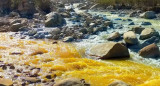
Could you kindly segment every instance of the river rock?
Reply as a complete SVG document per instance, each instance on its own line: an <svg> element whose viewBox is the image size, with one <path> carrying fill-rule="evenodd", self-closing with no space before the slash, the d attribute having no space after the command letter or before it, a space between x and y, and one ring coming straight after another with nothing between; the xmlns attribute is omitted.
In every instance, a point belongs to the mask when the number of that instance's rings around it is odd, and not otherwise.
<svg viewBox="0 0 160 86"><path fill-rule="evenodd" d="M153 36L159 36L159 33L157 32L152 28L146 28L141 32L140 37L140 39L143 40L147 39Z"/></svg>
<svg viewBox="0 0 160 86"><path fill-rule="evenodd" d="M124 33L123 37L124 41L128 44L132 44L130 45L134 44L137 44L138 42L138 40L135 33L133 31L129 31L129 32Z"/></svg>
<svg viewBox="0 0 160 86"><path fill-rule="evenodd" d="M12 25L11 24L10 31L16 32L20 30L20 28L24 25L20 23L16 23Z"/></svg>
<svg viewBox="0 0 160 86"><path fill-rule="evenodd" d="M129 15L129 17L136 17L137 16L137 12L133 11L135 12L131 12Z"/></svg>
<svg viewBox="0 0 160 86"><path fill-rule="evenodd" d="M140 17L148 19L152 19L157 17L156 16L155 12L151 11L148 11L140 15Z"/></svg>
<svg viewBox="0 0 160 86"><path fill-rule="evenodd" d="M64 18L58 13L54 12L52 12L46 15L47 19L45 22L45 26L48 27L52 27L63 26L66 22Z"/></svg>
<svg viewBox="0 0 160 86"><path fill-rule="evenodd" d="M20 17L19 13L15 12L11 12L9 15L9 17Z"/></svg>
<svg viewBox="0 0 160 86"><path fill-rule="evenodd" d="M146 28L142 27L138 26L139 27L133 27L132 30L133 31L138 34L139 34Z"/></svg>
<svg viewBox="0 0 160 86"><path fill-rule="evenodd" d="M105 27L110 26L110 27L114 25L113 24L111 21L105 21L104 24Z"/></svg>
<svg viewBox="0 0 160 86"><path fill-rule="evenodd" d="M108 36L107 40L111 41L116 40L120 38L120 33L118 32L113 32L115 33L112 33Z"/></svg>
<svg viewBox="0 0 160 86"><path fill-rule="evenodd" d="M112 42L108 42L110 43L104 43L98 44L92 47L91 48L89 51L88 55L95 57L97 57L99 59L103 59L116 58L129 57L129 55L130 57L129 52L126 46L125 46L120 43Z"/></svg>
<svg viewBox="0 0 160 86"><path fill-rule="evenodd" d="M116 81L115 81L108 85L109 86L132 86L122 81L118 80Z"/></svg>
<svg viewBox="0 0 160 86"><path fill-rule="evenodd" d="M0 86L12 86L13 85L13 81L9 79L0 78Z"/></svg>
<svg viewBox="0 0 160 86"><path fill-rule="evenodd" d="M152 44L147 46L143 48L139 51L139 55L145 58L155 58L159 56L160 56L160 54L159 47L155 44L154 43Z"/></svg>
<svg viewBox="0 0 160 86"><path fill-rule="evenodd" d="M142 22L141 25L153 25L149 22Z"/></svg>
<svg viewBox="0 0 160 86"><path fill-rule="evenodd" d="M90 85L86 83L83 79L71 78L67 78L69 79L60 80L62 81L56 82L57 83L53 86L90 86Z"/></svg>
<svg viewBox="0 0 160 86"><path fill-rule="evenodd" d="M75 39L71 36L67 36L69 37L65 37L63 40L63 42L71 42Z"/></svg>

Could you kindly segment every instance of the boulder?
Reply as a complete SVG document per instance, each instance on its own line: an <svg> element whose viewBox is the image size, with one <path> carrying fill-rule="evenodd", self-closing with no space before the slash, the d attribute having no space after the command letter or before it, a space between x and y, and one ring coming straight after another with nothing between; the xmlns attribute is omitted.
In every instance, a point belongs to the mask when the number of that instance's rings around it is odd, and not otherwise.
<svg viewBox="0 0 160 86"><path fill-rule="evenodd" d="M130 57L129 52L126 46L125 46L120 43L112 42L108 42L110 43L104 43L98 44L90 48L89 53L88 51L88 55L92 57L92 56L97 58L100 59L107 59L111 58L114 59L115 58Z"/></svg>
<svg viewBox="0 0 160 86"><path fill-rule="evenodd" d="M64 18L58 13L54 12L52 12L46 15L47 19L45 22L45 26L48 27L52 27L63 26L66 22Z"/></svg>
<svg viewBox="0 0 160 86"><path fill-rule="evenodd" d="M65 37L63 40L63 42L71 42L75 39L71 36L67 36L69 37Z"/></svg>
<svg viewBox="0 0 160 86"><path fill-rule="evenodd" d="M152 19L157 17L156 16L155 12L151 11L148 11L140 15L140 17L148 19Z"/></svg>
<svg viewBox="0 0 160 86"><path fill-rule="evenodd" d="M137 16L137 12L133 11L135 12L131 12L129 15L129 17L136 17Z"/></svg>
<svg viewBox="0 0 160 86"><path fill-rule="evenodd" d="M139 26L138 27L134 27L133 26L132 31L138 34L140 34L145 28Z"/></svg>
<svg viewBox="0 0 160 86"><path fill-rule="evenodd" d="M139 55L145 58L155 58L160 56L160 53L159 48L156 44L152 43L154 44L151 44L143 48L139 51Z"/></svg>
<svg viewBox="0 0 160 86"><path fill-rule="evenodd" d="M86 83L84 80L84 79L70 78L66 79L65 79L58 82L56 82L54 86L90 86L90 84Z"/></svg>
<svg viewBox="0 0 160 86"><path fill-rule="evenodd" d="M124 41L128 44L132 44L131 45L139 43L138 42L138 40L135 33L132 31L131 31L124 33L123 36Z"/></svg>
<svg viewBox="0 0 160 86"><path fill-rule="evenodd" d="M15 12L11 12L9 15L9 17L20 17L19 13Z"/></svg>
<svg viewBox="0 0 160 86"><path fill-rule="evenodd" d="M152 28L145 28L141 33L140 35L140 39L143 40L150 38L153 36L159 36L159 33L157 32Z"/></svg>
<svg viewBox="0 0 160 86"><path fill-rule="evenodd" d="M57 35L61 33L61 30L59 28L55 28L49 32L51 33L49 34L56 35Z"/></svg>
<svg viewBox="0 0 160 86"><path fill-rule="evenodd" d="M110 21L105 21L104 24L105 27L109 26L112 27L113 25L114 24Z"/></svg>
<svg viewBox="0 0 160 86"><path fill-rule="evenodd" d="M11 24L10 31L15 32L19 31L22 26L23 28L23 24L20 23L16 23L12 25Z"/></svg>
<svg viewBox="0 0 160 86"><path fill-rule="evenodd" d="M132 86L122 81L118 80L116 81L115 81L108 85L109 86Z"/></svg>
<svg viewBox="0 0 160 86"><path fill-rule="evenodd" d="M120 33L118 32L113 32L115 33L112 33L108 36L107 40L111 41L116 40L120 38Z"/></svg>

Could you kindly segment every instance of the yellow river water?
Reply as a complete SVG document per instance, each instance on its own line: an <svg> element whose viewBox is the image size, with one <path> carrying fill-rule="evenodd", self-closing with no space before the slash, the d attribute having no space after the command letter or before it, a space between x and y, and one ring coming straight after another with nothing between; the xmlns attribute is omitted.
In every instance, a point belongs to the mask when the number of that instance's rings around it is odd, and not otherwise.
<svg viewBox="0 0 160 86"><path fill-rule="evenodd" d="M74 45L61 42L58 42L58 44L52 44L52 41L42 40L32 40L18 39L11 37L7 34L5 33L1 33L0 36L0 60L1 60L7 63L13 63L19 65L28 65L36 67L43 69L42 70L39 75L43 77L47 73L52 73L52 74L57 76L56 81L66 78L73 77L77 78L84 79L93 86L106 86L112 82L116 80L121 80L133 86L160 86L160 69L127 60L111 60L99 61L86 58L82 56ZM19 55L12 55L12 53L22 53Z"/></svg>

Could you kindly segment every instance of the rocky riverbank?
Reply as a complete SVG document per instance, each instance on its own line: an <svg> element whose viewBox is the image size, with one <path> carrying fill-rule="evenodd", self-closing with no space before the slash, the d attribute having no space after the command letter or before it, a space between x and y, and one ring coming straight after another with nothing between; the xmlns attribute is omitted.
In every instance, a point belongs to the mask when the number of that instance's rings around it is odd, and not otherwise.
<svg viewBox="0 0 160 86"><path fill-rule="evenodd" d="M74 85L75 83L79 86L102 86L106 85L111 86L116 86L116 84L125 86L136 85L155 84L158 82L155 75L159 75L159 69L150 67L153 66L160 67L159 59L160 55L159 44L160 39L159 30L160 27L159 16L152 11L148 11L144 12L140 11L131 11L101 10L103 11L98 10L93 7L89 9L90 5L89 3L64 4L60 3L56 3L56 9L49 13L43 13L34 11L31 18L26 16L30 13L29 8L25 8L29 4L29 6L34 3L29 3L25 0L22 3L26 3L22 9L17 12L11 12L7 15L0 18L0 32L3 32L1 36L0 57L0 77L0 85L33 85L60 86L68 84L68 86ZM145 70L148 74L148 80L144 79L146 74ZM95 77L97 77L96 81L102 84L94 82ZM136 64L135 71L132 67ZM139 62L144 64L132 62L134 61ZM129 81L130 78L136 81ZM140 68L144 66L144 71ZM128 74L133 71L133 75ZM146 66L142 64L150 65L151 66ZM6 79L8 76L11 80ZM108 74L112 74L109 78ZM151 82L155 79L155 83ZM69 43L75 44L74 46L70 44ZM102 76L105 76L105 81ZM36 10L35 8L30 11ZM150 71L151 68L154 71ZM143 74L139 74L140 71ZM115 76L117 72L118 76ZM153 76L153 78L149 78L149 77ZM98 71L94 70L97 68ZM130 67L130 63L132 66ZM127 70L123 69L127 68ZM136 77L140 76L140 78ZM88 58L81 58L86 57Z"/></svg>

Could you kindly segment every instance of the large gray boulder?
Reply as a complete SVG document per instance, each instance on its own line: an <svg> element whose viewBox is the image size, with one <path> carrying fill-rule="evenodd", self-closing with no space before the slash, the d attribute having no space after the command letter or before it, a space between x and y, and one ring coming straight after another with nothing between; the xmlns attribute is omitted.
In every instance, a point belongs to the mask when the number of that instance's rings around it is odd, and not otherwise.
<svg viewBox="0 0 160 86"><path fill-rule="evenodd" d="M88 53L89 56L98 58L99 59L106 59L113 58L111 59L117 58L121 58L130 57L129 52L126 46L125 46L120 43L112 42L108 42L110 43L104 43L98 44L92 47L91 48Z"/></svg>
<svg viewBox="0 0 160 86"><path fill-rule="evenodd" d="M125 33L124 33L123 37L124 41L128 44L137 44L138 42L138 40L135 33L133 31L129 31Z"/></svg>
<svg viewBox="0 0 160 86"><path fill-rule="evenodd" d="M148 19L152 19L157 17L156 16L155 12L151 11L148 11L140 15L140 17Z"/></svg>
<svg viewBox="0 0 160 86"><path fill-rule="evenodd" d="M54 27L63 26L66 22L64 18L58 13L54 12L52 12L46 15L47 18L45 22L45 26L48 27Z"/></svg>

